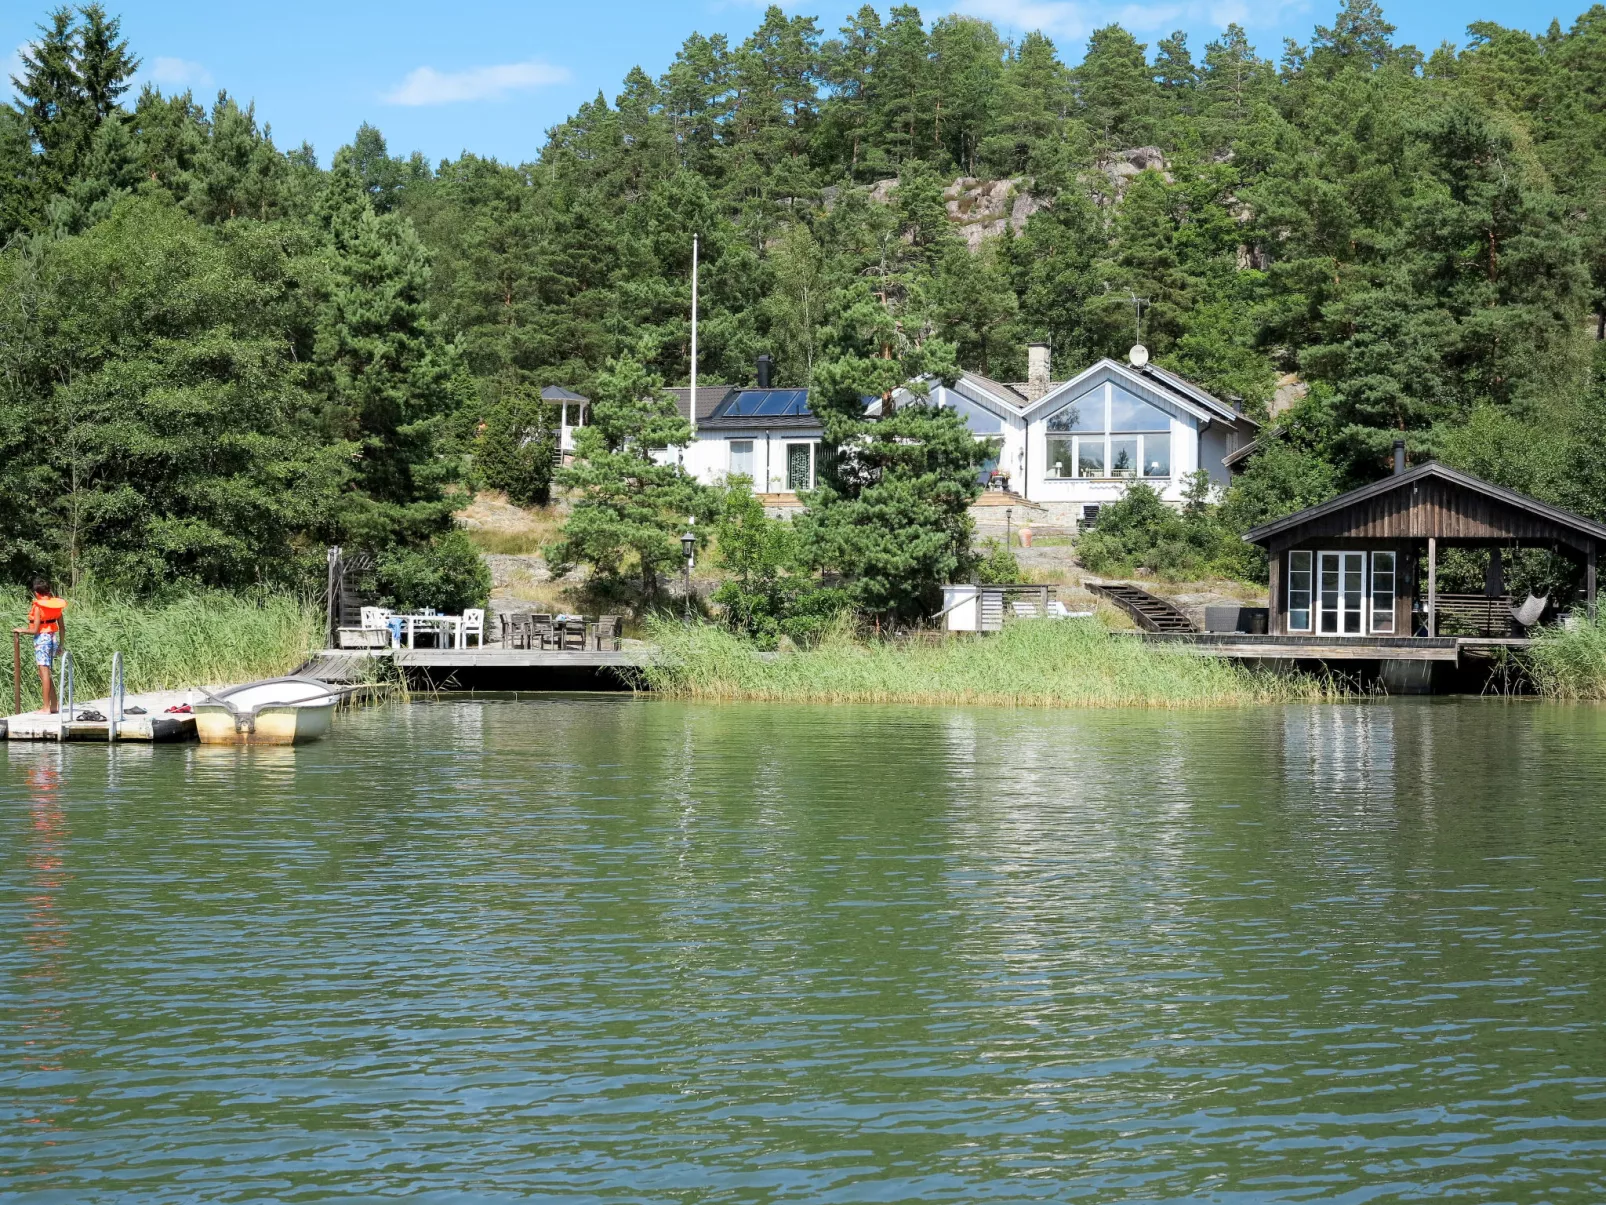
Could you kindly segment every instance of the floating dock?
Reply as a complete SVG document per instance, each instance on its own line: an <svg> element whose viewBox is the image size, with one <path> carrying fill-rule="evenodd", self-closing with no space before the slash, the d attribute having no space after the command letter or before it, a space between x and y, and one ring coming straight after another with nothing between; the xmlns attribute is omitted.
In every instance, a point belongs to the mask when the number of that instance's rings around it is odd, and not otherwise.
<svg viewBox="0 0 1606 1205"><path fill-rule="evenodd" d="M196 737L194 716L187 714L168 714L166 708L186 704L189 695L184 690L125 695L125 708L143 707L145 715L126 715L117 726L116 740L155 743L190 741ZM0 733L6 740L59 742L63 741L108 743L110 720L81 720L67 717L65 713L50 714L42 711L30 711L0 719ZM112 710L111 698L74 701L73 717L90 711L109 717Z"/></svg>

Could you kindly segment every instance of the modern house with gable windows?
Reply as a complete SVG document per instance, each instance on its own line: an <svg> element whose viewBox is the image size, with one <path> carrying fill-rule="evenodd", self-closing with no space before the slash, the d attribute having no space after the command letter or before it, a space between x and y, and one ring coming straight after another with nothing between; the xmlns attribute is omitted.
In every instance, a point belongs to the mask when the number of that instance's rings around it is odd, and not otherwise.
<svg viewBox="0 0 1606 1205"><path fill-rule="evenodd" d="M1191 382L1157 366L1102 359L1067 381L1051 382L1047 347L1030 347L1030 381L1012 386L965 372L953 386L934 385L931 401L960 410L976 436L998 442L998 453L991 477L1007 478L1007 488L1033 504L1081 516L1080 509L1117 500L1132 481L1145 481L1170 502L1181 503L1188 475L1203 468L1213 482L1224 486L1230 479L1225 457L1254 438L1257 423Z"/></svg>

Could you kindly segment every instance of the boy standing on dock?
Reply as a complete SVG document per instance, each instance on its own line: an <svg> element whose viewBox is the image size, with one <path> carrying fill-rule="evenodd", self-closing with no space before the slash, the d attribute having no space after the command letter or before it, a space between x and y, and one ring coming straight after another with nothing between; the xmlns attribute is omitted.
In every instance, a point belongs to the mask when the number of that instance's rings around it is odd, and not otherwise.
<svg viewBox="0 0 1606 1205"><path fill-rule="evenodd" d="M14 629L17 633L33 635L35 660L39 675L43 710L52 714L60 710L53 685L52 670L53 664L61 649L64 632L66 600L53 595L48 582L37 578L32 582L33 602L28 615L27 628Z"/></svg>

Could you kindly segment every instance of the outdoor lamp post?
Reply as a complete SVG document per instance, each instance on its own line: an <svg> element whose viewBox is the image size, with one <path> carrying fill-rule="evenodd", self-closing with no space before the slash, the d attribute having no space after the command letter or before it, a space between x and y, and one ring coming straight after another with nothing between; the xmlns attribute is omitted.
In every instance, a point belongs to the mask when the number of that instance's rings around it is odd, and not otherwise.
<svg viewBox="0 0 1606 1205"><path fill-rule="evenodd" d="M690 574L694 561L696 538L693 532L688 529L681 538L681 542L684 556L684 596L685 618L689 622L691 618L691 595Z"/></svg>

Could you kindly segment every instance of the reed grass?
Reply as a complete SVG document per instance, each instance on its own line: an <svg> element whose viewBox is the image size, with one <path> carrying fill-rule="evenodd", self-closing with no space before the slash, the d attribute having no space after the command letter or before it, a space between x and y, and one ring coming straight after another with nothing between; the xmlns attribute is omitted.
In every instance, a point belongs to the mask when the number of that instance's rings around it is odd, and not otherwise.
<svg viewBox="0 0 1606 1205"><path fill-rule="evenodd" d="M837 631L813 649L764 656L735 636L711 626L656 623L651 632L659 654L643 674L649 688L671 697L716 700L961 704L1049 707L1215 707L1286 701L1325 701L1345 696L1334 680L1252 669L1110 633L1095 620L1014 622L1000 634L984 637L959 637L931 643L862 642Z"/></svg>
<svg viewBox="0 0 1606 1205"><path fill-rule="evenodd" d="M1553 626L1540 629L1526 654L1530 676L1538 693L1554 699L1606 701L1606 616L1591 622L1585 621L1571 627Z"/></svg>
<svg viewBox="0 0 1606 1205"><path fill-rule="evenodd" d="M123 652L125 687L130 692L235 683L289 673L322 643L322 616L317 607L291 596L267 593L248 595L208 592L184 595L165 602L147 603L116 596L72 595L66 615L66 646L73 655L76 700L83 701L109 693L112 652ZM39 692L30 636L21 637L23 705L26 710L39 706ZM13 661L9 655L0 657L0 696L7 711L11 708ZM29 605L26 595L12 592L8 597L18 627Z"/></svg>

